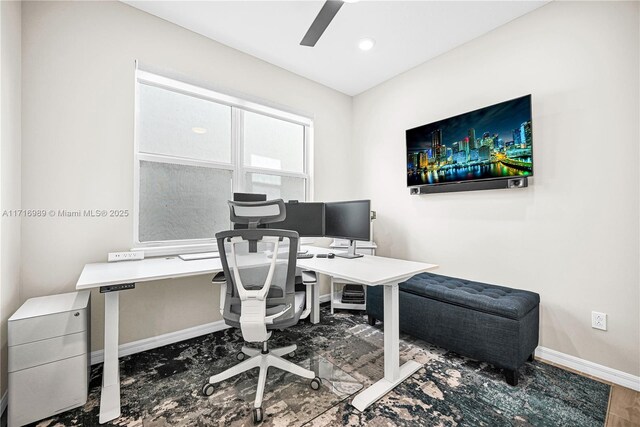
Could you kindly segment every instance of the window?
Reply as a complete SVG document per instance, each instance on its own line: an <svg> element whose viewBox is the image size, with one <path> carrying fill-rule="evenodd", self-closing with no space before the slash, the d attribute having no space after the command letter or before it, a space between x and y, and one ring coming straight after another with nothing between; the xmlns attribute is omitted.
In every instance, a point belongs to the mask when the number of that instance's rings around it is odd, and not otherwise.
<svg viewBox="0 0 640 427"><path fill-rule="evenodd" d="M277 198L301 200L305 201L305 188L307 179L304 173L304 144L300 141L304 141L305 127L301 125L246 111L243 116L243 143L244 148L243 163L245 188L248 192L265 193L269 199Z"/></svg>
<svg viewBox="0 0 640 427"><path fill-rule="evenodd" d="M308 158L312 127L310 119L143 71L136 70L135 198L134 233L135 246L143 248L160 248L166 253L182 251L185 246L200 247L215 244L215 233L230 227L228 207L226 201L232 198L232 192L250 192L265 193L271 198L311 200Z"/></svg>

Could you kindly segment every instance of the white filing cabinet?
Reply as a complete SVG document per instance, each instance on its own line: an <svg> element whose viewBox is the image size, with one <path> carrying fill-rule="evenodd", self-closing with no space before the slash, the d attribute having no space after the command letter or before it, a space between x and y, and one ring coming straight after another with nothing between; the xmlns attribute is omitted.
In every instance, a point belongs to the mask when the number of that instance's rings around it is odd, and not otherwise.
<svg viewBox="0 0 640 427"><path fill-rule="evenodd" d="M28 299L9 319L8 324L8 427L21 426L84 404L87 400L90 360L90 290Z"/></svg>
<svg viewBox="0 0 640 427"><path fill-rule="evenodd" d="M333 314L335 309L360 310L366 310L366 297L367 287L363 286L364 288L365 304L342 303L342 289L345 284L357 284L356 282L352 282L344 279L331 278L331 313ZM377 249L377 245L373 242L363 242L356 245L356 253L366 255L375 255L375 250ZM335 242L329 247L333 249L340 249L347 250L348 246L339 242Z"/></svg>

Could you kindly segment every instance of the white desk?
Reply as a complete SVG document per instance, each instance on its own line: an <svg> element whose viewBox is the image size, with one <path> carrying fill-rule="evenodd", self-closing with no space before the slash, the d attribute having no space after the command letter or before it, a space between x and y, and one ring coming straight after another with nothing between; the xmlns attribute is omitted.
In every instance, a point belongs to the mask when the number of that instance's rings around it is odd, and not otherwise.
<svg viewBox="0 0 640 427"><path fill-rule="evenodd" d="M346 259L337 257L332 259L322 258L300 259L297 264L302 268L335 277L371 286L384 286L384 377L354 397L352 404L355 408L362 411L386 394L423 366L417 362L411 360L400 366L399 354L399 284L415 275L437 267L437 265L382 257L366 255L360 258Z"/></svg>
<svg viewBox="0 0 640 427"><path fill-rule="evenodd" d="M160 257L136 261L130 261L115 263L97 263L85 265L76 286L77 290L100 288L105 291L104 360L99 422L105 423L120 416L120 385L118 355L119 309L119 297L118 286L157 280L219 273L222 269L220 259L211 259L184 261L176 257ZM357 259L323 258L298 259L296 264L299 268L354 281L370 286L384 285L384 313L385 377L355 397L352 404L361 411L384 395L421 367L416 361L410 361L399 367L398 284L414 275L436 267L435 265L373 256L365 256ZM312 318L317 318L319 302L316 285L314 291ZM312 254L332 252L326 249L314 247L304 247Z"/></svg>

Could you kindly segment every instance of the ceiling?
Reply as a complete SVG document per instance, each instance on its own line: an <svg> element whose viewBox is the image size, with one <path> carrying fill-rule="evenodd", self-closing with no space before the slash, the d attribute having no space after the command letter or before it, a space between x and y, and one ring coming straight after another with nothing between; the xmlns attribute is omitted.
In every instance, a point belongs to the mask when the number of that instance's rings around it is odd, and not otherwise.
<svg viewBox="0 0 640 427"><path fill-rule="evenodd" d="M356 95L390 78L492 30L547 3L547 1L363 1L344 4L315 47L300 47L299 43L325 1L125 1L127 4L251 55L349 95ZM365 37L373 38L377 44L369 51L360 51L358 41Z"/></svg>

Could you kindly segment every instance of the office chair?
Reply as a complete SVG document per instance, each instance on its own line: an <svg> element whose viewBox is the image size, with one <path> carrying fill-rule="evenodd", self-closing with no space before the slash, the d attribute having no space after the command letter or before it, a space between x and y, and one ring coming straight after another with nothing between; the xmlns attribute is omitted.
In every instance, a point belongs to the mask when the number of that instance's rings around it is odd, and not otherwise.
<svg viewBox="0 0 640 427"><path fill-rule="evenodd" d="M269 349L268 341L275 329L282 330L298 323L300 319L309 315L311 304L310 292L295 291L296 260L298 244L298 235L295 231L259 228L258 225L281 221L286 217L284 201L280 199L263 202L229 202L231 221L235 223L247 224L249 228L219 232L216 236L225 280L224 300L221 304L221 311L226 324L240 328L245 342L261 343L261 349L244 346L236 356L241 362L221 373L211 376L202 389L203 395L210 396L215 392L213 384L218 383L254 368L260 368L253 414L254 424L263 421L262 402L268 367L274 367L311 380L310 387L317 391L322 383L314 372L286 360L281 356L293 354L298 346L294 344L283 348Z"/></svg>

